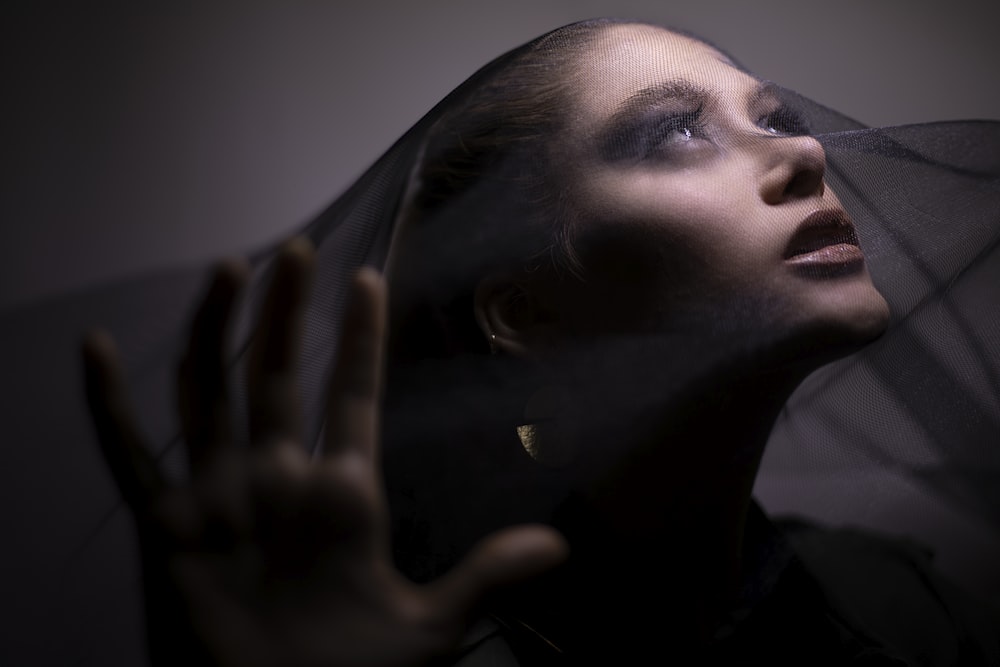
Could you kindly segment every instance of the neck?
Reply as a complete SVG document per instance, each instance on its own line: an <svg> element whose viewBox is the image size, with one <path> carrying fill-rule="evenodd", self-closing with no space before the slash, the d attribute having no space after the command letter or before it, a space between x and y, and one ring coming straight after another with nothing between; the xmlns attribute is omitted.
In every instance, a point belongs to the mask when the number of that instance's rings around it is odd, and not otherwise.
<svg viewBox="0 0 1000 667"><path fill-rule="evenodd" d="M704 390L683 392L683 400L627 415L628 426L617 430L612 457L587 457L598 462L583 473L585 481L556 523L566 534L573 548L570 561L532 594L525 621L558 643L594 651L589 642L607 640L620 649L621 641L634 641L647 625L651 636L662 642L664 627L675 628L679 637L706 642L722 616L731 609L739 592L744 534L754 481L769 433L784 403L805 374L789 371L766 374L733 374L725 381L717 375L708 382L695 383Z"/></svg>

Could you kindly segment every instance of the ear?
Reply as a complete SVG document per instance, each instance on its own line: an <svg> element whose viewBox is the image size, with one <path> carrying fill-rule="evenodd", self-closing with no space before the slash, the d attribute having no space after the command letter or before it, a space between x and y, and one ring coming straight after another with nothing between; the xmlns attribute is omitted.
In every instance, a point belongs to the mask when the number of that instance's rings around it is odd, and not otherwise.
<svg viewBox="0 0 1000 667"><path fill-rule="evenodd" d="M476 320L492 349L523 358L530 357L536 350L549 344L553 340L554 326L554 316L527 282L509 278L489 277L480 282L474 294L474 307Z"/></svg>

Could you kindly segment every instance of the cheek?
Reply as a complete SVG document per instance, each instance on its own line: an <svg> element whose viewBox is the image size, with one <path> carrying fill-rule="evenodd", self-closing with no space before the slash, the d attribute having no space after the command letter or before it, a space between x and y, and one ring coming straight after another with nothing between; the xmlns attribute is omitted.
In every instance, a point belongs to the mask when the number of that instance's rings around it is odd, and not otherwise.
<svg viewBox="0 0 1000 667"><path fill-rule="evenodd" d="M756 282L776 254L774 235L754 227L750 214L752 202L743 200L739 188L721 187L717 184L729 182L724 175L680 172L665 176L653 174L601 179L590 187L574 226L576 246L584 265L607 280L642 289L648 286L660 290L665 282L675 292L733 289L740 283Z"/></svg>
<svg viewBox="0 0 1000 667"><path fill-rule="evenodd" d="M580 294L572 300L574 311L581 312L587 329L615 328L632 331L671 330L707 331L719 329L719 313L733 313L737 308L736 303L746 301L746 293L755 293L763 278L752 274L761 267L748 266L743 246L732 242L735 236L727 233L717 217L681 220L663 215L662 211L637 210L633 208L613 218L583 220L573 242L583 268L584 281L580 284Z"/></svg>

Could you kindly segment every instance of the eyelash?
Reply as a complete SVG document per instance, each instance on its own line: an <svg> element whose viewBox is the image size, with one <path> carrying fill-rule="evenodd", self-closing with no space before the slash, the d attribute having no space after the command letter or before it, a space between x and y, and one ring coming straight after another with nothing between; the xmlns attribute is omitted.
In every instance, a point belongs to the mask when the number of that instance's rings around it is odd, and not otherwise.
<svg viewBox="0 0 1000 667"><path fill-rule="evenodd" d="M809 134L810 130L800 115L788 107L783 106L761 117L758 121L758 126L772 134L783 136L800 136Z"/></svg>
<svg viewBox="0 0 1000 667"><path fill-rule="evenodd" d="M682 144L694 139L708 138L708 134L702 112L704 107L700 106L692 111L680 113L663 118L652 133L645 152L647 156L666 150L679 143ZM800 136L809 134L810 130L800 115L785 105L760 117L756 124L766 131L777 136ZM677 133L681 133L684 139L677 139Z"/></svg>
<svg viewBox="0 0 1000 667"><path fill-rule="evenodd" d="M652 134L652 139L649 152L653 152L656 148L663 148L665 144L676 142L675 133L683 132L684 138L680 141L685 142L695 138L706 138L705 126L702 116L702 107L700 106L695 110L666 117L657 125L655 130Z"/></svg>

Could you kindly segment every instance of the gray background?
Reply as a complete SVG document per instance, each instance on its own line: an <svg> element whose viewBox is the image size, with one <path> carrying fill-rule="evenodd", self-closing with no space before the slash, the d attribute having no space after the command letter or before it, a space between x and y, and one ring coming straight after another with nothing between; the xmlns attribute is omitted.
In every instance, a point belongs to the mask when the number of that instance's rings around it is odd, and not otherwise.
<svg viewBox="0 0 1000 667"><path fill-rule="evenodd" d="M297 3L162 3L158 9L73 7L39 1L11 5L0 16L0 62L3 68L0 206L0 311L144 272L252 249L294 231L325 205L443 95L490 58L555 26L595 15L632 16L689 29L723 46L753 70L874 125L961 118L1000 118L994 12L986 3L711 1L693 3L576 1ZM44 443L5 430L0 468L0 534L9 537L0 548L0 665L143 665L142 625L132 535L125 511L108 511L118 498L98 456L79 441ZM844 494L843 476L820 470L786 479L774 474L755 489L768 509L857 518L867 525L953 546L938 562L959 581L993 583L985 592L1000 600L995 535L904 479L877 475L854 486L897 501L879 505L864 493ZM43 399L82 418L78 385L56 386L34 368L32 352L53 350L50 367L64 369L78 364L73 346L58 348L45 338L30 340L24 376L37 381L30 386L3 385L2 407ZM0 367L0 381L15 373Z"/></svg>
<svg viewBox="0 0 1000 667"><path fill-rule="evenodd" d="M762 76L775 80L870 124L895 124L959 118L1000 118L1000 91L995 70L1000 61L995 3L836 0L823 2L704 0L698 2L569 0L543 2L430 0L423 2L245 2L163 3L157 8L93 6L71 9L43 2L10 5L0 28L0 53L4 67L3 184L0 188L0 309L153 269L248 250L292 232L328 202L443 95L490 58L555 26L596 15L630 16L689 29L721 45Z"/></svg>

